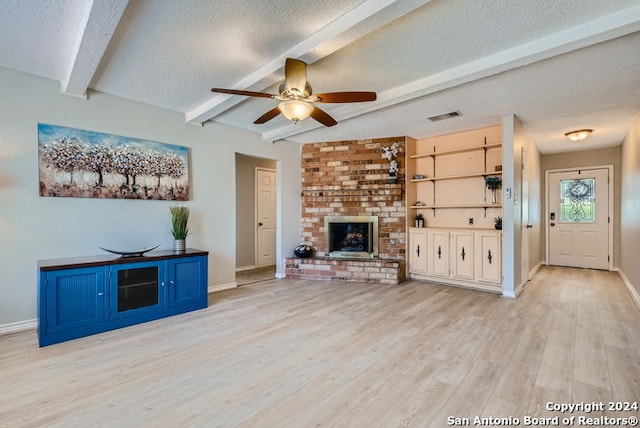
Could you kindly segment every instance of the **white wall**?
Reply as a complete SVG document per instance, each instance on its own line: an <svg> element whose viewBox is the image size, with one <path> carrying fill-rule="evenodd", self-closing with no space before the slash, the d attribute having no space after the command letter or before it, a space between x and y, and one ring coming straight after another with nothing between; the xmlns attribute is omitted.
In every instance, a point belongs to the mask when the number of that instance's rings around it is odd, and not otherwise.
<svg viewBox="0 0 640 428"><path fill-rule="evenodd" d="M182 114L94 92L87 100L59 95L59 83L9 70L0 67L0 238L0 326L32 320L36 317L37 259L101 254L100 246L116 248L136 248L158 243L164 248L171 248L169 207L176 202L166 201L119 200L40 197L38 188L37 123L47 123L191 147L191 200L182 204L191 208L189 246L210 251L209 264L209 285L234 284L235 278L235 153L240 152L255 156L274 159L279 162L279 235L277 245L278 272L283 272L282 259L290 254L299 241L300 221L300 146L291 142L263 143L257 134L218 124L208 124L203 127L185 124Z"/></svg>
<svg viewBox="0 0 640 428"><path fill-rule="evenodd" d="M640 293L640 264L637 259L640 252L640 115L622 145L621 166L621 199L620 232L620 269L635 291L637 297Z"/></svg>
<svg viewBox="0 0 640 428"><path fill-rule="evenodd" d="M507 115L502 117L503 167L502 199L503 203L503 295L507 297L516 298L516 290L520 287L521 268L521 208L519 191L522 178L521 162L520 157L521 145L516 136L521 130L520 121L513 115ZM510 191L510 197L506 196Z"/></svg>

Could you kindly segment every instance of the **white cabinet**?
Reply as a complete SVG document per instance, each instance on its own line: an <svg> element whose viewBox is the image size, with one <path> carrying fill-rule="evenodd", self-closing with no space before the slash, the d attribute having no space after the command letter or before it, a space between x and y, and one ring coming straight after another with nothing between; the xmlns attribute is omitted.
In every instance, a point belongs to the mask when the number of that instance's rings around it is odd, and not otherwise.
<svg viewBox="0 0 640 428"><path fill-rule="evenodd" d="M428 274L427 267L428 266L427 259L428 252L427 249L427 230L424 228L410 228L409 244L410 252L409 257L411 273L422 274Z"/></svg>
<svg viewBox="0 0 640 428"><path fill-rule="evenodd" d="M501 233L496 231L481 231L475 233L475 242L477 250L477 257L475 265L476 277L476 281L500 284L502 275L501 262Z"/></svg>
<svg viewBox="0 0 640 428"><path fill-rule="evenodd" d="M448 230L431 230L428 232L429 246L430 250L429 259L431 262L429 268L429 272L431 275L447 277L450 276L450 250L449 252L450 236Z"/></svg>
<svg viewBox="0 0 640 428"><path fill-rule="evenodd" d="M450 258L451 262L451 273L454 278L469 280L474 280L473 250L474 236L474 231L452 231L451 234L452 253Z"/></svg>
<svg viewBox="0 0 640 428"><path fill-rule="evenodd" d="M410 228L410 250L411 248L409 271L412 279L425 280L454 285L496 291L501 291L502 275L501 232L496 230L474 229L420 228Z"/></svg>

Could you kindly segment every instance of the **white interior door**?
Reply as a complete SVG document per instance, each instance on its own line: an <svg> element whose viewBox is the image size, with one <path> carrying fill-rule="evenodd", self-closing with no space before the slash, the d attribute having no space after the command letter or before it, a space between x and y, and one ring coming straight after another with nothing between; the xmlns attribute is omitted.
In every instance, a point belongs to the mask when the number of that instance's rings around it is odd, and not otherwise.
<svg viewBox="0 0 640 428"><path fill-rule="evenodd" d="M527 158L525 149L521 147L521 167L522 171L521 188L521 273L521 284L524 285L529 279L530 266L529 263L529 232L532 227L529 223L529 188L530 172L527 167Z"/></svg>
<svg viewBox="0 0 640 428"><path fill-rule="evenodd" d="M609 223L610 219L609 188L609 168L598 169L555 172L549 173L547 184L548 206L548 219L549 264L555 265L599 269L609 269Z"/></svg>
<svg viewBox="0 0 640 428"><path fill-rule="evenodd" d="M276 171L268 169L256 168L256 217L257 221L256 230L256 257L257 267L270 266L275 264L276 240Z"/></svg>

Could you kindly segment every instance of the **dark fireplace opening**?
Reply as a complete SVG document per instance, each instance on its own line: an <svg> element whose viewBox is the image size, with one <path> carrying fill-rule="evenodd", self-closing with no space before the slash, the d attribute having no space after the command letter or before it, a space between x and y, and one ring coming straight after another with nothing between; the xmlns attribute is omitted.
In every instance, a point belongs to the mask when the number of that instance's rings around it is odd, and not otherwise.
<svg viewBox="0 0 640 428"><path fill-rule="evenodd" d="M377 256L377 237L378 221L377 216L333 216L325 218L325 228L327 247L327 254L332 257L341 257L372 258Z"/></svg>

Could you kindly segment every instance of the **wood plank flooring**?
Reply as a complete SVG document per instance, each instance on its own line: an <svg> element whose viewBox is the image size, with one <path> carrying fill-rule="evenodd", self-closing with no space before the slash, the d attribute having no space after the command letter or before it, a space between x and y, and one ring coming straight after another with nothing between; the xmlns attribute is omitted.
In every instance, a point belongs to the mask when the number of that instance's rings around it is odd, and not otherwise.
<svg viewBox="0 0 640 428"><path fill-rule="evenodd" d="M518 300L504 299L492 294L412 281L396 286L310 281L271 280L211 295L208 309L38 349L34 331L0 337L0 427L422 427L446 427L448 417L469 418L472 426L474 416L519 418L521 427L524 416L543 417L583 415L620 417L637 416L639 412L560 413L546 410L546 403L640 401L640 316L616 273L553 267L542 268Z"/></svg>

